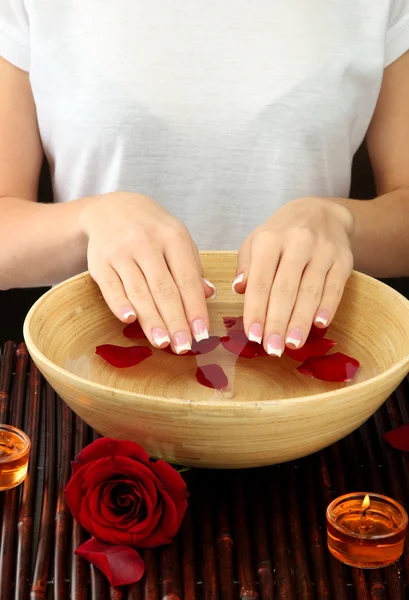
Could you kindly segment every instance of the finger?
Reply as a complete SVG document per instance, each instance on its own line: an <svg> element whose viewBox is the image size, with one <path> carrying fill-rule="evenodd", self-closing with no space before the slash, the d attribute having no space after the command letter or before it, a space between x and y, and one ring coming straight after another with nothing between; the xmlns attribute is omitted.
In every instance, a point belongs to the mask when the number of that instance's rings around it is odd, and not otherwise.
<svg viewBox="0 0 409 600"><path fill-rule="evenodd" d="M154 302L145 278L137 264L133 260L129 260L120 264L113 265L121 279L126 295L136 310L138 316L138 320L146 336L152 345L161 348L166 347L170 342L169 334Z"/></svg>
<svg viewBox="0 0 409 600"><path fill-rule="evenodd" d="M280 261L272 287L268 305L267 314L264 332L264 346L268 354L280 357L284 350L285 340L285 336L297 296L300 283L306 264L305 256L285 251ZM296 332L292 332L293 337L290 340L287 335L286 342L292 344L297 347L302 343L302 337Z"/></svg>
<svg viewBox="0 0 409 600"><path fill-rule="evenodd" d="M200 255L196 245L192 239L190 239L192 248L193 256L197 265L197 267L202 279L202 283L206 298L210 298L213 301L216 297L217 293L216 286L204 276L203 266L200 259Z"/></svg>
<svg viewBox="0 0 409 600"><path fill-rule="evenodd" d="M205 294L203 288L203 281L193 253L187 244L183 240L167 247L165 254L165 258L169 269L179 291L186 317L196 341L200 341L209 337L209 320Z"/></svg>
<svg viewBox="0 0 409 600"><path fill-rule="evenodd" d="M286 337L287 341L287 345L299 348L305 343L309 333L322 297L327 274L332 265L332 261L324 259L326 257L320 257L320 259L312 260L306 267L302 276L294 308L288 325Z"/></svg>
<svg viewBox="0 0 409 600"><path fill-rule="evenodd" d="M251 256L251 244L252 238L250 237L245 240L238 253L237 260L236 276L232 284L232 289L233 293L240 294L244 294L246 289L247 279L249 271Z"/></svg>
<svg viewBox="0 0 409 600"><path fill-rule="evenodd" d="M114 315L120 320L125 323L130 323L136 320L137 314L132 304L126 295L121 279L112 267L108 264L103 266L95 267L89 266L89 271L91 276L99 287L106 303Z"/></svg>
<svg viewBox="0 0 409 600"><path fill-rule="evenodd" d="M178 289L166 263L164 256L158 252L152 251L145 253L138 258L138 263L148 285L155 304L165 324L166 328L170 335L172 346L176 353L180 354L191 349L191 337L190 328L186 318L182 301Z"/></svg>
<svg viewBox="0 0 409 600"><path fill-rule="evenodd" d="M270 236L268 240L258 237L253 240L251 251L251 260L246 288L244 308L244 327L247 335L250 341L254 341L261 344L265 325L267 312L273 281L275 277L280 258L281 247L273 242Z"/></svg>
<svg viewBox="0 0 409 600"><path fill-rule="evenodd" d="M335 262L328 272L325 282L322 297L313 322L319 327L328 327L335 315L342 297L346 284L352 272L352 260L347 256L345 260Z"/></svg>

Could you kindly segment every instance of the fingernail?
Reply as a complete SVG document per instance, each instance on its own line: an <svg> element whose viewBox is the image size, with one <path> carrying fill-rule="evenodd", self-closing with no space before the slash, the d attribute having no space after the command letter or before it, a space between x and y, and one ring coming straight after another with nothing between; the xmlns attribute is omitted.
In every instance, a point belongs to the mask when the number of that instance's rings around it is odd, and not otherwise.
<svg viewBox="0 0 409 600"><path fill-rule="evenodd" d="M257 323L255 323L251 325L249 329L249 333L248 337L249 341L256 342L259 344L261 344L263 332L261 326Z"/></svg>
<svg viewBox="0 0 409 600"><path fill-rule="evenodd" d="M161 347L165 345L170 343L170 339L166 332L162 329L160 328L156 328L152 330L152 337L156 345L156 346Z"/></svg>
<svg viewBox="0 0 409 600"><path fill-rule="evenodd" d="M302 341L303 337L303 332L299 329L292 329L288 334L286 340L286 344L294 346L296 350L300 345Z"/></svg>
<svg viewBox="0 0 409 600"><path fill-rule="evenodd" d="M210 298L212 300L214 300L215 299L217 294L217 290L213 283L211 282L207 279L203 277L202 278L205 284L213 290L213 292Z"/></svg>
<svg viewBox="0 0 409 600"><path fill-rule="evenodd" d="M318 324L322 324L324 327L327 326L330 316L329 312L325 310L323 310L318 313L315 319L315 323Z"/></svg>
<svg viewBox="0 0 409 600"><path fill-rule="evenodd" d="M186 333L182 332L175 334L173 338L173 345L176 352L178 354L182 353L182 352L191 350L191 345L188 337Z"/></svg>
<svg viewBox="0 0 409 600"><path fill-rule="evenodd" d="M210 337L204 321L202 319L198 319L192 322L192 332L197 343L198 342L199 342Z"/></svg>
<svg viewBox="0 0 409 600"><path fill-rule="evenodd" d="M267 351L269 355L274 355L278 357L281 357L283 352L283 345L282 341L281 336L277 335L272 335L268 338L267 343Z"/></svg>
<svg viewBox="0 0 409 600"><path fill-rule="evenodd" d="M125 320L127 320L132 317L136 317L137 316L134 310L130 308L126 308L122 310L122 315Z"/></svg>
<svg viewBox="0 0 409 600"><path fill-rule="evenodd" d="M232 284L232 289L233 293L237 294L237 292L235 288L238 284L243 282L244 276L244 274L242 273L235 278Z"/></svg>

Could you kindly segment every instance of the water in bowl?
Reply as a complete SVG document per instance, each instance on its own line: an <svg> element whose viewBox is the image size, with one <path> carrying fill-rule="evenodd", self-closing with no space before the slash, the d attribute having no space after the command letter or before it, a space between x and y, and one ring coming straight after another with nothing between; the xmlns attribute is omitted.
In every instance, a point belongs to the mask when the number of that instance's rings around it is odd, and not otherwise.
<svg viewBox="0 0 409 600"><path fill-rule="evenodd" d="M208 400L224 398L239 401L271 401L304 396L326 392L363 381L377 374L377 368L366 368L365 364L373 364L373 360L363 340L350 339L345 331L338 330L336 324L328 330L327 336L338 343L331 352L339 351L347 353L360 361L361 367L353 381L349 383L329 383L311 378L299 373L296 368L299 364L285 355L280 359L273 357L241 358L225 350L221 345L209 354L194 357L174 356L160 350L153 349L153 356L134 367L123 369L112 367L101 358L94 353L97 345L110 343L122 346L149 345L148 340L129 340L122 335L123 325L113 317L109 331L105 328L101 335L85 336L81 352L77 350L68 351L68 357L63 367L81 377L106 386L145 395L173 398ZM220 365L228 376L229 386L221 391L210 389L199 384L195 376L197 367L214 363ZM208 304L211 324L211 335L227 335L223 322L223 316L240 316L241 307L236 304L219 303L217 301Z"/></svg>

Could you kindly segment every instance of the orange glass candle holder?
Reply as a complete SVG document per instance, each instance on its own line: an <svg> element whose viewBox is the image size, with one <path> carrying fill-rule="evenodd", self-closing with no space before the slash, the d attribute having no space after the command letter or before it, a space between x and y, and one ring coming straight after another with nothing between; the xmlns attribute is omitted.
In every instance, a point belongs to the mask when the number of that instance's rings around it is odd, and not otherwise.
<svg viewBox="0 0 409 600"><path fill-rule="evenodd" d="M327 533L328 547L332 555L345 564L353 567L370 569L384 567L393 563L400 558L403 552L406 536L408 521L408 516L404 508L397 502L383 495L368 493L352 493L335 499L327 508Z"/></svg>
<svg viewBox="0 0 409 600"><path fill-rule="evenodd" d="M0 491L8 490L17 486L26 479L31 443L29 437L22 431L12 426L0 424Z"/></svg>

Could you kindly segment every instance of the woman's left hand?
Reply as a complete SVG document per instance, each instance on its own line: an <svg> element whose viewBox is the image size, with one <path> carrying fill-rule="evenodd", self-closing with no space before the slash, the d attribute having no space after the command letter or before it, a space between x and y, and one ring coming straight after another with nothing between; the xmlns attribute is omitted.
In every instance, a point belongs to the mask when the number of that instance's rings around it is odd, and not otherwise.
<svg viewBox="0 0 409 600"><path fill-rule="evenodd" d="M245 293L244 328L249 339L264 344L265 350L272 355L281 356L286 345L291 348L300 348L305 343L312 324L326 328L334 317L343 293L344 287L353 269L353 258L350 241L354 226L353 217L349 210L331 199L319 198L303 198L284 205L270 218L247 238L239 251L237 273L232 289L238 293Z"/></svg>

